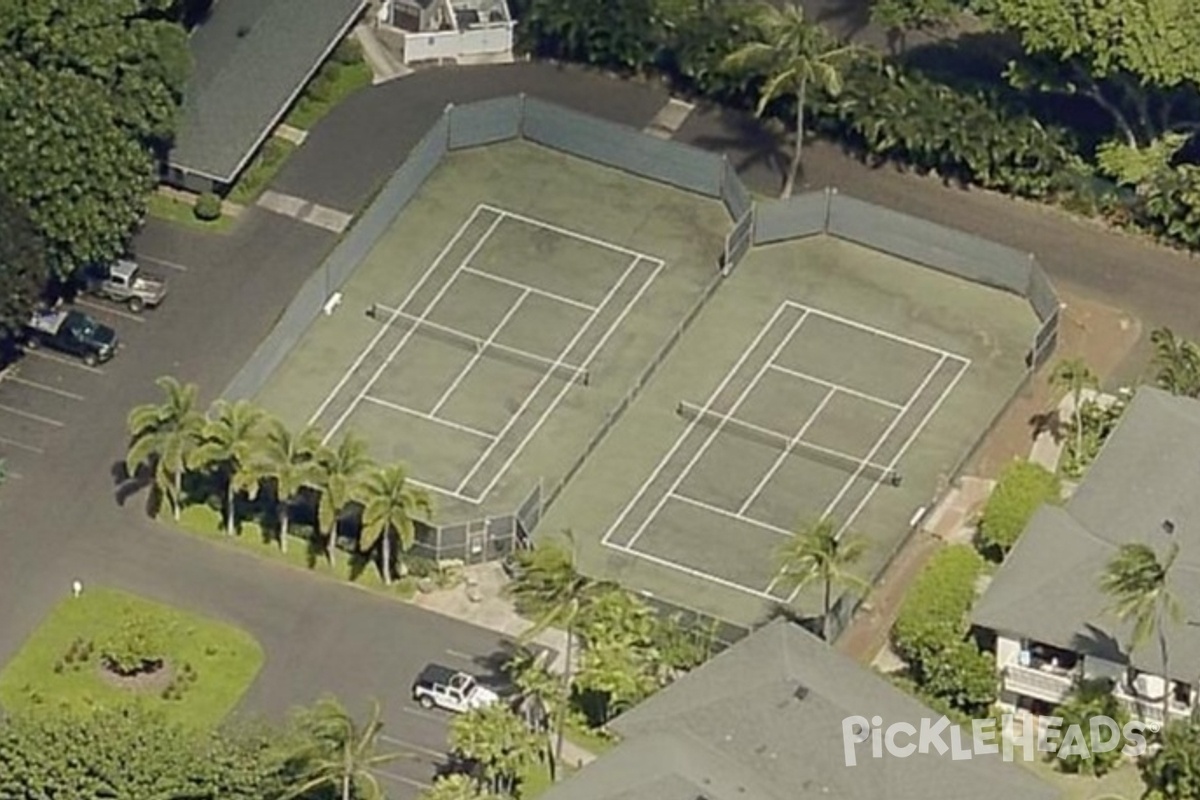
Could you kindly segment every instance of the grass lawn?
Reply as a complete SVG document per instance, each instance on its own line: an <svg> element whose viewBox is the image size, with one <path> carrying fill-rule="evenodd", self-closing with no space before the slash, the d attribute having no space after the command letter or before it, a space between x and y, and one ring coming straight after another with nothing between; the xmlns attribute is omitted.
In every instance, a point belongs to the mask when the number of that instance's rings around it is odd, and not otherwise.
<svg viewBox="0 0 1200 800"><path fill-rule="evenodd" d="M148 214L154 218L190 227L207 232L226 233L233 227L236 221L233 217L224 216L212 221L204 221L197 218L194 213L192 205L176 198L155 192L148 199Z"/></svg>
<svg viewBox="0 0 1200 800"><path fill-rule="evenodd" d="M1047 761L1040 757L1046 754L1036 754L1034 761L1025 761L1022 746L1015 745L1013 758L1015 762L1028 769L1061 792L1062 800L1140 800L1146 788L1135 764L1124 760L1102 778L1064 773L1057 768L1053 760Z"/></svg>
<svg viewBox="0 0 1200 800"><path fill-rule="evenodd" d="M182 512L179 526L189 532L234 548L250 552L260 557L375 591L382 594L407 600L414 596L416 589L415 581L409 578L398 580L389 587L384 585L378 571L370 564L358 574L351 574L348 553L338 551L339 560L336 566L331 566L323 554L311 555L305 540L293 537L289 543L288 553L283 553L276 542L266 540L260 526L254 521L241 522L239 535L231 537L224 533L220 515L209 506L198 504L185 507ZM162 519L171 523L169 515Z"/></svg>
<svg viewBox="0 0 1200 800"><path fill-rule="evenodd" d="M310 129L337 105L356 91L370 85L373 79L373 74L370 67L365 61L360 60L351 64L331 64L326 67L332 77L327 84L327 90L322 101L314 99L306 93L302 94L295 106L285 119L285 124L303 130Z"/></svg>
<svg viewBox="0 0 1200 800"><path fill-rule="evenodd" d="M565 738L573 744L580 748L598 756L602 755L615 748L618 743L616 739L588 729L580 725L569 722L565 728Z"/></svg>
<svg viewBox="0 0 1200 800"><path fill-rule="evenodd" d="M95 708L141 703L162 711L181 724L198 728L215 726L234 708L261 668L264 657L261 647L249 634L233 626L111 589L90 586L79 598L68 598L57 606L0 674L0 703L8 713L38 713L54 707L80 712ZM167 662L163 682L174 680L166 676L166 669L177 675L187 672L186 663L196 676L177 699L163 699L163 687L152 680L136 687L118 685L101 671L98 650L132 615L154 620L161 631L161 647ZM92 642L91 655L67 657L69 652L83 650L78 644Z"/></svg>
<svg viewBox="0 0 1200 800"><path fill-rule="evenodd" d="M245 206L252 205L273 179L297 145L287 140L277 137L270 137L265 143L230 192L227 199L236 204Z"/></svg>

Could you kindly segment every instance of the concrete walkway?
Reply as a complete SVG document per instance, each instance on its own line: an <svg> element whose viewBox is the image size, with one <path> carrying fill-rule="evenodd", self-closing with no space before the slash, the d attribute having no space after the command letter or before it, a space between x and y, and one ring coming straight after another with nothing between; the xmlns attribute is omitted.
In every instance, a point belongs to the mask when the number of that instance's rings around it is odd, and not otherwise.
<svg viewBox="0 0 1200 800"><path fill-rule="evenodd" d="M360 24L354 30L352 34L362 47L364 57L373 72L373 85L377 85L397 78L412 74L413 70L404 64L392 52L380 39L375 28L366 24Z"/></svg>

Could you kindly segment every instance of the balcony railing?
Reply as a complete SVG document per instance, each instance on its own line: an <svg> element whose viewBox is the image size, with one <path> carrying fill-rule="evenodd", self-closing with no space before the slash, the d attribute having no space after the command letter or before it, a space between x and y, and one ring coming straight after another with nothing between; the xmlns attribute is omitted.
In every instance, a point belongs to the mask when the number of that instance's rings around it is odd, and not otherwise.
<svg viewBox="0 0 1200 800"><path fill-rule="evenodd" d="M1125 685L1118 685L1114 690L1114 695L1129 711L1133 715L1148 722L1162 724L1162 703L1161 699L1148 698L1135 695ZM1181 703L1173 698L1170 702L1171 722L1185 720L1191 716L1192 709L1189 705Z"/></svg>
<svg viewBox="0 0 1200 800"><path fill-rule="evenodd" d="M1045 665L1041 667L1033 666L1023 666L1013 661L1004 666L1002 672L1005 688L1010 691L1051 703L1061 703L1071 694L1079 675L1079 670L1065 670Z"/></svg>

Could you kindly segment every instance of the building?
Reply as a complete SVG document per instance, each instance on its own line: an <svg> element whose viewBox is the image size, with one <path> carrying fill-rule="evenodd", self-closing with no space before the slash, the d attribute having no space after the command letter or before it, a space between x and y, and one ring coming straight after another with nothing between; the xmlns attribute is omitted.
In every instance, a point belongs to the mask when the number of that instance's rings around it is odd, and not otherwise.
<svg viewBox="0 0 1200 800"><path fill-rule="evenodd" d="M367 0L220 0L188 40L194 68L186 88L178 133L161 176L166 183L197 192L222 191L231 186L299 96L306 84L361 15Z"/></svg>
<svg viewBox="0 0 1200 800"><path fill-rule="evenodd" d="M1009 706L1042 715L1067 698L1080 679L1111 680L1115 694L1134 714L1151 723L1161 723L1164 683L1160 650L1156 639L1130 653L1131 626L1120 622L1109 610L1113 601L1100 590L1099 577L1121 544L1142 542L1163 556L1173 542L1181 548L1170 579L1184 619L1164 630L1169 655L1171 714L1184 719L1196 704L1200 664L1200 589L1196 579L1200 556L1200 402L1143 387L1134 396L1117 427L1066 505L1044 507L1037 512L974 609L973 622L994 640L995 655L1003 683L1002 701Z"/></svg>
<svg viewBox="0 0 1200 800"><path fill-rule="evenodd" d="M482 63L508 62L512 60L514 22L505 0L387 0L381 9L380 22L397 34L402 42L403 62L409 64L425 62Z"/></svg>
<svg viewBox="0 0 1200 800"><path fill-rule="evenodd" d="M952 760L950 753L870 758L870 744L859 745L857 765L847 767L842 734L843 720L849 716L882 717L885 725L904 720L919 728L921 719L937 720L940 716L850 659L837 653L798 625L779 618L615 720L611 727L622 737L621 745L544 794L544 800L869 800L1013 800L1049 800L1059 793L1021 766L1004 762L999 755L977 755L967 760Z"/></svg>

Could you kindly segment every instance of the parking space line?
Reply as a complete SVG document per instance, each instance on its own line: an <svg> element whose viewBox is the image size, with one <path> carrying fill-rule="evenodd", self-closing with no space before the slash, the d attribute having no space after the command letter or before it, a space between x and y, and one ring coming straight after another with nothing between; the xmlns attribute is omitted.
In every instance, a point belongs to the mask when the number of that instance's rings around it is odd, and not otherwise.
<svg viewBox="0 0 1200 800"><path fill-rule="evenodd" d="M426 783L378 768L372 768L372 771L379 775L413 787L422 790L427 790L432 788L432 784Z"/></svg>
<svg viewBox="0 0 1200 800"><path fill-rule="evenodd" d="M81 298L76 298L73 304L103 313L115 316L141 324L145 324L145 318L120 309L91 301Z"/></svg>
<svg viewBox="0 0 1200 800"><path fill-rule="evenodd" d="M474 663L475 657L459 651L451 649L447 649L446 654L454 658Z"/></svg>
<svg viewBox="0 0 1200 800"><path fill-rule="evenodd" d="M73 367L88 372L101 375L106 373L102 370L95 367L91 367L79 362L59 357L44 353L39 350L33 350L26 348L24 352L29 355L63 365Z"/></svg>
<svg viewBox="0 0 1200 800"><path fill-rule="evenodd" d="M139 253L136 256L136 260L146 261L181 272L185 272L190 271L188 267L179 263Z"/></svg>
<svg viewBox="0 0 1200 800"><path fill-rule="evenodd" d="M426 755L443 760L447 758L447 753L442 751L438 751L418 745L412 743L401 739L384 734L380 734L379 739L403 749Z"/></svg>
<svg viewBox="0 0 1200 800"><path fill-rule="evenodd" d="M414 708L402 707L401 712L420 718L445 724L447 720L444 716L439 715Z"/></svg>
<svg viewBox="0 0 1200 800"><path fill-rule="evenodd" d="M86 399L84 396L71 392L12 375L4 378L3 380L17 384L26 386L77 401L82 401Z"/></svg>
<svg viewBox="0 0 1200 800"><path fill-rule="evenodd" d="M0 411L6 412L21 417L55 427L64 427L65 423L27 411L0 404Z"/></svg>
<svg viewBox="0 0 1200 800"><path fill-rule="evenodd" d="M11 447L40 455L45 452L42 448L31 445L15 440L6 437L0 436L0 444L11 446Z"/></svg>

